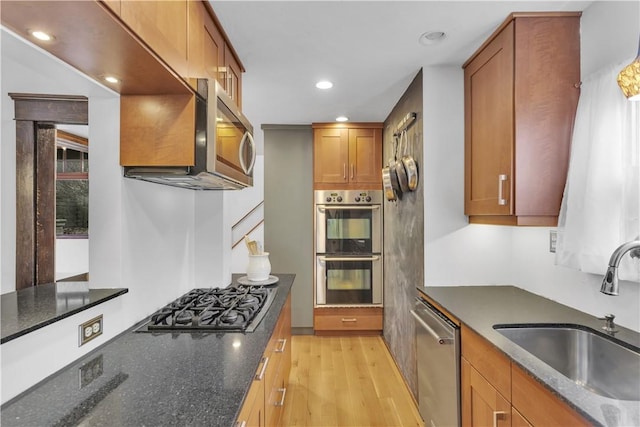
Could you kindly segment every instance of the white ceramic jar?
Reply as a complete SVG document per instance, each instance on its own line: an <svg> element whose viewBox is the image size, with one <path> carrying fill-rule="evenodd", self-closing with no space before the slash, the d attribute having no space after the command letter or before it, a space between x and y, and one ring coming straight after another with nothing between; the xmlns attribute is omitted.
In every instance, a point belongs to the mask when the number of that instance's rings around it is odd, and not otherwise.
<svg viewBox="0 0 640 427"><path fill-rule="evenodd" d="M269 259L269 252L264 252L261 254L253 255L249 254L249 262L247 268L247 278L251 281L264 281L268 279L271 271L271 265Z"/></svg>

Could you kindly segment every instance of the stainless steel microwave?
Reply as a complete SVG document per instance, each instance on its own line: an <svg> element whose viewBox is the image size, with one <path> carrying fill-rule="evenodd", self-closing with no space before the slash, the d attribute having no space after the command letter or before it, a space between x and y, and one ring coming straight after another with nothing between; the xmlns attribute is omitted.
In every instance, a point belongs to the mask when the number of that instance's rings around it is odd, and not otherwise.
<svg viewBox="0 0 640 427"><path fill-rule="evenodd" d="M198 190L239 189L253 185L253 172L256 156L256 148L253 138L253 127L217 81L212 79L199 79L195 105L195 130L194 141L195 165L177 166L130 166L123 168L126 177L179 187Z"/></svg>

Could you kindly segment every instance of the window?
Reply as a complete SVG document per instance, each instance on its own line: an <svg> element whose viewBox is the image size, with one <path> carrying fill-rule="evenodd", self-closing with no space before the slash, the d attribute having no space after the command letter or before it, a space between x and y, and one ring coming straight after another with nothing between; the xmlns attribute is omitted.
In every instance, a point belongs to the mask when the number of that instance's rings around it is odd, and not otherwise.
<svg viewBox="0 0 640 427"><path fill-rule="evenodd" d="M56 238L88 238L88 206L89 182L88 141L84 138L80 137L58 130L56 140Z"/></svg>

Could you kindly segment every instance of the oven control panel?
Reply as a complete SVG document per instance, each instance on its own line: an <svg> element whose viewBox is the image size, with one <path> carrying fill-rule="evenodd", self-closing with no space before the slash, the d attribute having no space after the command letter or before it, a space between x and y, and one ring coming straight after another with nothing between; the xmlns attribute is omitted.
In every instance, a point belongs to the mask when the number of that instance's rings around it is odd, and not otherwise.
<svg viewBox="0 0 640 427"><path fill-rule="evenodd" d="M337 205L341 204L348 205L370 205L381 204L382 200L382 190L316 190L314 195L315 205Z"/></svg>

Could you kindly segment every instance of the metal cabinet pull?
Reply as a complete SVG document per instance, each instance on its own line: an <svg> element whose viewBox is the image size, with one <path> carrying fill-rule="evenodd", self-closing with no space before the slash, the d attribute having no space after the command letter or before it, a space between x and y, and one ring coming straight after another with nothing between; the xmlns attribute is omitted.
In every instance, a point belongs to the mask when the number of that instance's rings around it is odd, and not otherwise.
<svg viewBox="0 0 640 427"><path fill-rule="evenodd" d="M284 352L286 347L287 339L279 339L278 342L281 343L281 347L280 348L275 350L276 353L282 353Z"/></svg>
<svg viewBox="0 0 640 427"><path fill-rule="evenodd" d="M355 165L353 164L351 164L351 179L353 180L355 176Z"/></svg>
<svg viewBox="0 0 640 427"><path fill-rule="evenodd" d="M378 261L381 257L373 255L375 256L367 257L337 257L319 256L318 259L325 262L330 261L328 262L336 261L347 262L352 261L350 262L367 261Z"/></svg>
<svg viewBox="0 0 640 427"><path fill-rule="evenodd" d="M237 421L236 423L236 427L246 427L247 424L246 421L242 420L244 421Z"/></svg>
<svg viewBox="0 0 640 427"><path fill-rule="evenodd" d="M343 163L343 179L345 180L347 179L346 164L347 163Z"/></svg>
<svg viewBox="0 0 640 427"><path fill-rule="evenodd" d="M261 370L260 373L255 376L255 379L259 381L263 380L266 370L269 361L269 357L266 357L266 356L262 358L262 361L263 365Z"/></svg>
<svg viewBox="0 0 640 427"><path fill-rule="evenodd" d="M282 396L280 402L275 403L274 407L275 406L280 406L280 407L284 406L284 403L287 389L285 388L279 388L278 391L282 393Z"/></svg>
<svg viewBox="0 0 640 427"><path fill-rule="evenodd" d="M507 414L503 411L493 411L493 427L498 427L498 419L504 420L506 415Z"/></svg>
<svg viewBox="0 0 640 427"><path fill-rule="evenodd" d="M498 205L503 206L507 205L507 199L504 198L503 191L503 184L507 181L508 177L508 175L504 174L500 174L498 177Z"/></svg>
<svg viewBox="0 0 640 427"><path fill-rule="evenodd" d="M354 323L352 322L357 322L357 319L355 318L342 318L341 321L344 322L349 322Z"/></svg>

